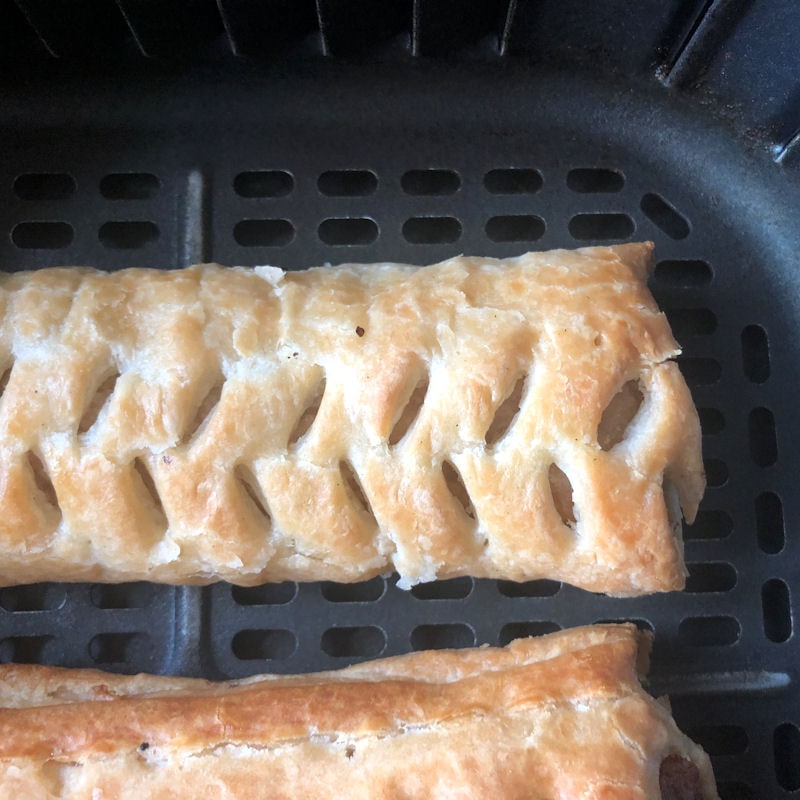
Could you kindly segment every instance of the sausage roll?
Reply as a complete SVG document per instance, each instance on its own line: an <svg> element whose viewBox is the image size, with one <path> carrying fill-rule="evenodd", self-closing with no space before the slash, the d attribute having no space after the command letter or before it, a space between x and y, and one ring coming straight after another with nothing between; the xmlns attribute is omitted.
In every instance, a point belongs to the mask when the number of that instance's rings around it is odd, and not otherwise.
<svg viewBox="0 0 800 800"><path fill-rule="evenodd" d="M641 688L636 669L645 669L650 638L631 625L597 625L514 642L504 648L422 652L358 665L331 673L285 677L265 676L229 683L147 676L125 677L96 672L26 665L0 665L0 795L29 800L228 800L375 799L494 798L640 800L713 800L718 798L708 756L678 729L666 704L653 699Z"/></svg>
<svg viewBox="0 0 800 800"><path fill-rule="evenodd" d="M680 515L692 520L704 487L698 416L676 362L678 346L647 288L651 243L528 254L505 260L461 257L423 268L391 264L350 265L293 272L205 265L170 271L133 268L109 274L81 267L0 274L0 584L49 580L205 583L222 579L243 585L282 580L356 581L396 570L402 586L465 574L522 581L547 577L618 596L679 589L684 581Z"/></svg>

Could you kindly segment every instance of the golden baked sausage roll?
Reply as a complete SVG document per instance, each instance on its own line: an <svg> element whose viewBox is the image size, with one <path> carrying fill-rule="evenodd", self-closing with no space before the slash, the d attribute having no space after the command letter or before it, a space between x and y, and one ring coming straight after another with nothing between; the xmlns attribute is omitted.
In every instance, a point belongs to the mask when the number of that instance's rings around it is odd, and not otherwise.
<svg viewBox="0 0 800 800"><path fill-rule="evenodd" d="M507 260L459 257L424 269L391 264L355 265L290 272L205 265L174 271L131 269L109 274L82 268L48 269L0 276L0 583L58 580L258 583L270 580L360 580L395 569L402 585L467 574L523 581L547 577L618 596L682 588L681 511L691 521L704 487L698 416L674 358L680 351L645 284L653 245L640 244L530 254Z"/></svg>
<svg viewBox="0 0 800 800"><path fill-rule="evenodd" d="M535 639L518 640L504 648L420 652L317 675L283 677L265 676L225 684L150 676L123 677L98 672L23 665L0 665L0 795L28 800L155 800L323 798L430 800L445 798L560 800L567 798L638 800L708 800L718 797L708 756L678 729L666 704L653 699L640 686L636 668L645 668L650 639L631 625L578 628Z"/></svg>

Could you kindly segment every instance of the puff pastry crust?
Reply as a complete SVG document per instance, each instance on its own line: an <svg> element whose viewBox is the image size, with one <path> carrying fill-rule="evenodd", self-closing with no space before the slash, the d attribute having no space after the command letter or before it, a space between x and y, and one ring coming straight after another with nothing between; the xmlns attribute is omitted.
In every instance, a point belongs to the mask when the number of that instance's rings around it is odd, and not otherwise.
<svg viewBox="0 0 800 800"><path fill-rule="evenodd" d="M653 247L651 243L527 254L513 259L456 258L423 269L393 264L351 265L294 272L203 265L175 271L132 269L108 274L80 267L0 275L0 584L49 580L261 583L270 580L361 580L396 569L402 585L466 574L523 581L547 577L601 592L624 596L682 588L684 578L679 518L693 519L704 485L697 412L674 359L679 349L645 284Z"/></svg>
<svg viewBox="0 0 800 800"><path fill-rule="evenodd" d="M631 625L597 625L514 642L504 648L422 652L353 666L336 672L286 677L264 676L226 684L149 676L124 677L96 672L23 665L0 665L0 793L35 800L185 799L254 800L289 798L425 798L498 798L620 800L711 800L718 797L707 754L678 730L666 704L653 699L640 686L636 667L645 668L650 639Z"/></svg>

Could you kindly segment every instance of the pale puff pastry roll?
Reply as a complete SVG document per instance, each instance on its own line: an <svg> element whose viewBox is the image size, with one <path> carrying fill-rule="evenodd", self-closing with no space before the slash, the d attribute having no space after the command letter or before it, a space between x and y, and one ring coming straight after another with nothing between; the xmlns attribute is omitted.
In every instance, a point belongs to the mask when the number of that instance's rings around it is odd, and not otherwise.
<svg viewBox="0 0 800 800"><path fill-rule="evenodd" d="M681 514L692 520L704 487L698 416L674 358L680 351L645 284L653 256L651 243L528 254L512 259L456 258L423 269L394 264L352 265L295 272L202 265L174 271L130 269L112 273L72 267L0 275L0 584L48 580L201 583L222 579L241 584L286 580L358 581L396 569L401 585L462 575L525 580L548 578L619 596L682 588Z"/></svg>
<svg viewBox="0 0 800 800"><path fill-rule="evenodd" d="M718 797L708 756L678 729L666 704L652 699L640 685L636 667L645 668L650 639L631 625L597 625L514 642L506 647L422 652L357 665L334 672L288 677L264 676L226 683L148 676L123 677L99 672L24 665L0 665L0 795L31 800L136 800L218 798L229 800L373 799L491 798L660 800L711 800Z"/></svg>

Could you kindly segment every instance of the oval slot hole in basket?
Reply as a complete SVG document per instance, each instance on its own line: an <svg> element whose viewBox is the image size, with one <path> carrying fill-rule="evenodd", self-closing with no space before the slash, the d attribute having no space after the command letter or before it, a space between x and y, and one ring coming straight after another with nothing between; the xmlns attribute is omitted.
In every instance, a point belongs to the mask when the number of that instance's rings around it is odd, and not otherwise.
<svg viewBox="0 0 800 800"><path fill-rule="evenodd" d="M773 750L776 775L778 782L782 788L790 792L794 792L800 789L800 730L794 723L786 722L776 727L773 736Z"/></svg>
<svg viewBox="0 0 800 800"><path fill-rule="evenodd" d="M773 642L780 643L786 642L791 636L793 628L790 593L787 584L782 579L774 578L765 582L762 587L762 604L764 631L768 639Z"/></svg>
<svg viewBox="0 0 800 800"><path fill-rule="evenodd" d="M295 636L290 630L282 629L245 629L237 632L231 641L231 649L234 656L240 660L258 660L273 661L289 659L294 653L298 645Z"/></svg>
<svg viewBox="0 0 800 800"><path fill-rule="evenodd" d="M505 624L500 630L498 645L505 646L515 639L526 638L534 636L540 636L556 632L561 630L561 626L554 622L548 621L526 621L522 622L514 622Z"/></svg>
<svg viewBox="0 0 800 800"><path fill-rule="evenodd" d="M756 524L758 541L761 550L769 554L777 554L783 550L785 543L784 517L782 503L779 496L773 492L767 491L759 495L755 501Z"/></svg>

